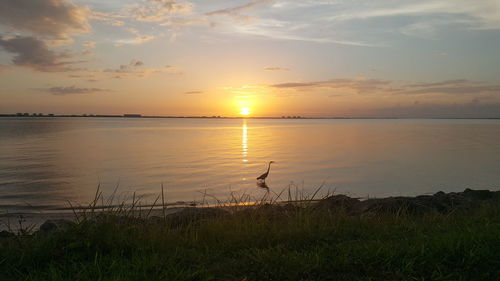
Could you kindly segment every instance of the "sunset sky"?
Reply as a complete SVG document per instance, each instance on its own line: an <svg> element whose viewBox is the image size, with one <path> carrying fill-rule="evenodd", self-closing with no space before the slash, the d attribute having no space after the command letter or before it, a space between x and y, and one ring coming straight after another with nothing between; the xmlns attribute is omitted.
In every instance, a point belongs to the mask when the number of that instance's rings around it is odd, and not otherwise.
<svg viewBox="0 0 500 281"><path fill-rule="evenodd" d="M212 115L237 116L246 111L252 116L277 116L286 115L352 117L500 117L500 0L440 0L436 1L390 0L274 0L253 1L225 0L177 1L171 0L0 0L0 113L33 112L64 114L111 114L138 113L146 115Z"/></svg>

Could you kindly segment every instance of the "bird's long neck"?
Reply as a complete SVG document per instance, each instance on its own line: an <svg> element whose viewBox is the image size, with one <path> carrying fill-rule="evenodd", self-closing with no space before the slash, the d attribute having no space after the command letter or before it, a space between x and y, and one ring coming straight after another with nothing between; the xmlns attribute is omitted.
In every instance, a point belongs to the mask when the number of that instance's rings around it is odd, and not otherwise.
<svg viewBox="0 0 500 281"><path fill-rule="evenodd" d="M270 167L271 163L269 163L267 171L268 174L270 170Z"/></svg>

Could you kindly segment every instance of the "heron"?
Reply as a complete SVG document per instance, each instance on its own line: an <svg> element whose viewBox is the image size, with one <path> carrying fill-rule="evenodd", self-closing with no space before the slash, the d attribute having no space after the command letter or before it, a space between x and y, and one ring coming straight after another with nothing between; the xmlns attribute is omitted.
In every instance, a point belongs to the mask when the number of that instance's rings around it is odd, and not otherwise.
<svg viewBox="0 0 500 281"><path fill-rule="evenodd" d="M270 169L271 164L275 162L274 161L270 161L268 165L268 167L267 171L258 177L257 176L257 180L261 180L263 181L268 177Z"/></svg>

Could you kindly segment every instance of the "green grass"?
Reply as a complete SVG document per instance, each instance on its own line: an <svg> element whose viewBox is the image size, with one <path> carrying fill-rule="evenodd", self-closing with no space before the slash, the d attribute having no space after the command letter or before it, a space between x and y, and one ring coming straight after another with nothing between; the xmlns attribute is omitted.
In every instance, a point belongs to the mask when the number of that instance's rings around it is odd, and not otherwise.
<svg viewBox="0 0 500 281"><path fill-rule="evenodd" d="M275 208L257 208L209 219L195 220L178 225L136 218L119 216L112 212L93 218L86 218L66 231L48 236L34 235L0 240L0 280L286 280L500 280L500 203L492 202L470 212L457 212L449 214L430 214L419 216L409 214L364 216L349 216L343 213L309 207L301 208L292 212L278 212Z"/></svg>

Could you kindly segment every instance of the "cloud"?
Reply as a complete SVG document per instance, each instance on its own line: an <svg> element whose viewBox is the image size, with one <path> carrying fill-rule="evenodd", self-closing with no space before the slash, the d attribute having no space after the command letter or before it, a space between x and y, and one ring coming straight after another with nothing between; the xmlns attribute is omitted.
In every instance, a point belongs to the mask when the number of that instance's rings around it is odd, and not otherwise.
<svg viewBox="0 0 500 281"><path fill-rule="evenodd" d="M84 42L83 46L86 48L90 49L95 48L96 44L96 42L92 41L87 41L85 42Z"/></svg>
<svg viewBox="0 0 500 281"><path fill-rule="evenodd" d="M219 27L223 32L249 35L259 37L278 40L286 40L310 42L321 43L330 43L344 45L370 47L379 47L384 45L382 44L368 43L357 40L350 40L336 34L325 33L325 26L316 19L310 19L316 15L304 13L305 11L295 11L291 14L299 13L300 16L291 17L287 15L274 6L270 6L265 12L260 11L260 14L255 11L250 15L238 13L241 11L249 11L258 6L266 4L273 3L273 1L257 1L250 4L229 9L225 9L207 13L205 15L211 18L215 16L230 16L231 21L224 21L224 19L219 19L213 22L212 26Z"/></svg>
<svg viewBox="0 0 500 281"><path fill-rule="evenodd" d="M47 38L43 41L49 46L52 47L56 47L72 44L74 41L75 40L69 37L60 37L56 38Z"/></svg>
<svg viewBox="0 0 500 281"><path fill-rule="evenodd" d="M197 25L205 25L213 27L215 26L215 23L208 21L207 18L202 16L203 17L191 18L171 18L164 22L159 25L162 26L173 26L177 27Z"/></svg>
<svg viewBox="0 0 500 281"><path fill-rule="evenodd" d="M170 18L160 25L165 26L179 26L202 25L206 25L210 27L215 27L219 24L209 18L218 17L229 17L234 20L238 23L246 23L252 20L256 20L257 18L242 14L242 12L250 10L259 6L269 4L275 0L261 0L259 1L251 2L246 4L230 8L221 9L208 12L193 17L183 18L172 18L166 17L165 19Z"/></svg>
<svg viewBox="0 0 500 281"><path fill-rule="evenodd" d="M121 65L117 68L111 68L105 69L100 73L107 75L107 78L114 78L119 79L125 77L132 77L130 76L139 77L144 77L150 74L157 73L179 74L183 74L178 70L172 66L167 65L163 67L158 67L148 68L144 67L144 63L139 60L133 59L127 64Z"/></svg>
<svg viewBox="0 0 500 281"><path fill-rule="evenodd" d="M340 78L323 81L303 82L289 82L270 85L270 87L282 90L326 91L332 94L339 92L343 94L376 94L381 96L394 95L478 95L482 94L491 95L491 94L500 96L500 85L490 84L484 82L472 81L465 79L459 79L442 81L430 83L417 83L402 85L393 81L374 79L367 79L363 78L359 79Z"/></svg>
<svg viewBox="0 0 500 281"><path fill-rule="evenodd" d="M434 32L435 27L440 25L457 24L465 25L472 29L500 29L500 7L497 0L488 0L476 1L462 0L408 1L402 1L401 4L396 4L392 1L384 1L382 0L375 3L372 1L362 1L358 3L355 9L350 8L340 9L340 11L324 18L338 22L339 21L366 20L391 17L405 17L414 22L402 28L402 32L409 34L424 35ZM430 20L429 16L433 16Z"/></svg>
<svg viewBox="0 0 500 281"><path fill-rule="evenodd" d="M66 77L73 79L90 82L94 82L106 79L138 78L142 78L151 75L156 74L179 75L184 74L178 68L168 65L157 67L145 67L145 63L143 61L136 59L132 59L129 63L120 65L116 68L94 69L84 69L86 68L76 69Z"/></svg>
<svg viewBox="0 0 500 281"><path fill-rule="evenodd" d="M324 102L323 108L325 116L331 114L325 112L333 112L337 116L376 117L427 118L480 118L500 117L500 84L464 79L458 79L419 83L404 83L400 81L360 78L338 78L322 81L285 82L266 86L271 89L270 93L280 97L284 97L296 95L309 95L315 99L328 98L336 102Z"/></svg>
<svg viewBox="0 0 500 281"><path fill-rule="evenodd" d="M324 32L327 28L327 21L322 21L318 19L319 15L317 11L304 10L301 4L296 10L284 10L282 5L284 1L260 0L233 7L210 11L197 15L189 15L185 17L171 17L161 24L163 26L173 27L200 26L206 26L211 28L215 28L220 32L229 34L232 33L277 40L288 40L321 43L329 43L353 46L363 46L376 47L385 46L385 44L364 42L360 40L352 40L338 34L338 32ZM323 12L335 13L335 10L322 9ZM321 4L316 2L309 2L312 6ZM267 7L260 9L257 8L265 6ZM328 30L335 30L333 27Z"/></svg>
<svg viewBox="0 0 500 281"><path fill-rule="evenodd" d="M242 15L241 12L242 12L253 9L257 7L262 5L266 5L271 3L275 1L272 0L261 0L259 1L251 2L247 4L231 8L222 9L206 13L205 15L210 16L229 16L239 21L245 22L250 20L254 18L253 17Z"/></svg>
<svg viewBox="0 0 500 281"><path fill-rule="evenodd" d="M114 69L108 69L104 70L104 72L123 73L132 73L138 71L138 68L144 65L144 64L142 61L134 59L132 59L128 64L124 65L120 65L118 68Z"/></svg>
<svg viewBox="0 0 500 281"><path fill-rule="evenodd" d="M490 93L495 94L500 94L500 85L493 85L482 82L471 81L464 79L460 79L456 80L451 80L433 83L426 83L413 84L409 85L405 88L397 92L399 94L410 94L414 95L423 94L452 94L456 95L473 94L486 94Z"/></svg>
<svg viewBox="0 0 500 281"><path fill-rule="evenodd" d="M420 83L410 84L406 85L406 87L411 88L421 88L426 87L445 86L451 86L449 85L458 86L463 86L469 84L480 84L480 82L475 82L465 79L456 79L454 80L447 80L438 82L430 83Z"/></svg>
<svg viewBox="0 0 500 281"><path fill-rule="evenodd" d="M96 11L92 11L90 18L96 20L104 22L113 26L117 26L117 27L126 25L125 24L125 22L119 19L128 17L120 14L104 12Z"/></svg>
<svg viewBox="0 0 500 281"><path fill-rule="evenodd" d="M320 85L321 82L311 82L307 83L297 82L288 82L286 83L275 84L270 87L279 88L298 88L305 87L316 86Z"/></svg>
<svg viewBox="0 0 500 281"><path fill-rule="evenodd" d="M342 78L338 79L333 79L325 81L305 82L293 82L283 83L271 85L271 87L285 89L302 89L306 88L313 89L349 89L357 93L370 93L378 91L383 89L387 89L391 83L390 81L375 79L351 79Z"/></svg>
<svg viewBox="0 0 500 281"><path fill-rule="evenodd" d="M203 94L205 92L201 91L187 91L189 92L184 92L184 94L189 95Z"/></svg>
<svg viewBox="0 0 500 281"><path fill-rule="evenodd" d="M142 35L137 29L133 28L128 28L127 31L128 31L134 35L136 37L130 40L117 40L118 44L142 44L151 40L155 39L157 37L150 35Z"/></svg>
<svg viewBox="0 0 500 281"><path fill-rule="evenodd" d="M386 47L394 43L394 37L404 35L428 39L432 38L438 40L442 38L440 32L444 29L470 29L500 29L500 7L497 0L472 1L468 0L433 0L421 1L413 0L403 1L383 0L373 1L367 0L353 1L303 1L282 0L278 1L255 1L244 5L207 12L203 15L207 16L221 32L250 35L279 40L288 40L367 47ZM256 9L267 4L266 9ZM392 31L399 31L399 35Z"/></svg>
<svg viewBox="0 0 500 281"><path fill-rule="evenodd" d="M0 24L7 26L17 31L26 31L38 36L44 36L56 38L64 38L74 33L84 33L90 30L88 19L90 15L90 10L85 7L75 5L67 1L61 0L2 0L0 3Z"/></svg>
<svg viewBox="0 0 500 281"><path fill-rule="evenodd" d="M177 2L173 0L143 0L144 3L141 5L134 5L129 7L129 11L132 18L138 21L149 22L156 22L165 20L175 14L185 14L191 12L193 8L193 4L189 2Z"/></svg>
<svg viewBox="0 0 500 281"><path fill-rule="evenodd" d="M195 25L215 28L224 33L234 33L279 40L288 40L321 43L329 43L354 46L383 46L380 44L375 44L352 40L344 39L338 36L333 37L325 34L319 34L313 37L309 34L312 29L324 30L323 26L315 28L311 23L317 20L311 21L311 17L306 17L303 22L291 18L286 20L286 13L283 16L277 4L271 6L263 13L266 17L260 16L255 9L261 6L269 5L275 3L275 0L261 0L238 6L212 11L199 15L182 18L170 18L161 24L163 26L190 26Z"/></svg>
<svg viewBox="0 0 500 281"><path fill-rule="evenodd" d="M57 53L49 49L44 41L33 37L24 37L18 36L10 38L0 37L0 47L6 51L14 54L12 61L13 64L19 66L25 66L39 71L50 72L65 71L72 70L69 65L77 62L65 61L61 61L70 57L70 55L62 53Z"/></svg>
<svg viewBox="0 0 500 281"><path fill-rule="evenodd" d="M74 74L68 75L68 78L80 80L83 80L89 82L95 82L100 81L96 79L96 74L90 73L88 74Z"/></svg>
<svg viewBox="0 0 500 281"><path fill-rule="evenodd" d="M279 67L265 67L264 70L269 71L288 71L291 69Z"/></svg>
<svg viewBox="0 0 500 281"><path fill-rule="evenodd" d="M111 91L109 89L93 88L80 88L73 85L74 86L60 87L53 87L45 89L37 89L40 91L49 93L55 95L66 95L85 94L89 94L103 92L107 92Z"/></svg>

